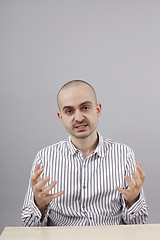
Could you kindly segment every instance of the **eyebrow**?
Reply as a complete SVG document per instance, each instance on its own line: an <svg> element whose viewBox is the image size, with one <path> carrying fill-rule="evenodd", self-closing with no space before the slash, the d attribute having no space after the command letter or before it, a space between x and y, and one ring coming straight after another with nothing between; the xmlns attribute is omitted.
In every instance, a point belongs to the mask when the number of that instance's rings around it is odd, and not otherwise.
<svg viewBox="0 0 160 240"><path fill-rule="evenodd" d="M92 102L90 101L86 101L82 103L78 106L80 107L86 104L91 105L92 105ZM63 111L68 108L73 108L73 106L71 106L67 105L69 106L64 106L63 109Z"/></svg>

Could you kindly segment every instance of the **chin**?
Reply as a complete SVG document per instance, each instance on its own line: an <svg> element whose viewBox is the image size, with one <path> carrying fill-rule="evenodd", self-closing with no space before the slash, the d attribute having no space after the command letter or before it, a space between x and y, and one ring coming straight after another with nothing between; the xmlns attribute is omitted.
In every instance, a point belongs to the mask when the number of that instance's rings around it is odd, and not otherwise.
<svg viewBox="0 0 160 240"><path fill-rule="evenodd" d="M90 135L76 135L75 137L79 138L80 139L86 138Z"/></svg>
<svg viewBox="0 0 160 240"><path fill-rule="evenodd" d="M91 135L91 132L80 132L78 133L72 133L73 136L80 139L86 138Z"/></svg>

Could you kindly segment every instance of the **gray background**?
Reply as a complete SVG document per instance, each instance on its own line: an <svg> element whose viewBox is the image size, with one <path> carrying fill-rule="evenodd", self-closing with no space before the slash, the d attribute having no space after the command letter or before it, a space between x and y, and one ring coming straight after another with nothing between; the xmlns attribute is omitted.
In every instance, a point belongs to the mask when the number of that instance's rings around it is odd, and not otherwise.
<svg viewBox="0 0 160 240"><path fill-rule="evenodd" d="M147 175L144 187L147 201L150 210L148 223L160 223L160 210L159 206L160 192L159 188L160 178L159 172L160 166L160 130L159 126L160 120L160 96L159 91L160 81L160 0L114 0L110 1L104 0L51 0L0 0L0 7L0 134L1 138L0 145L0 232L6 226L21 226L20 213L28 183L31 167L35 156L40 149L63 139L68 136L57 117L56 94L62 84L72 79L83 79L91 83L97 91L98 100L102 103L102 112L98 129L104 136L128 145L134 150L137 160L141 160Z"/></svg>

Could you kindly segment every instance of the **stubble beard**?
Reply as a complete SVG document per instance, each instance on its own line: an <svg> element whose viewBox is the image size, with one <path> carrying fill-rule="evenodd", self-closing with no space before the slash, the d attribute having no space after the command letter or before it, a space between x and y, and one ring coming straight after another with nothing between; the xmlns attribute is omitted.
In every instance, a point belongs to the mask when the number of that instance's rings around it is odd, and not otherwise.
<svg viewBox="0 0 160 240"><path fill-rule="evenodd" d="M74 128L72 128L73 130L72 131L70 130L66 130L70 133L69 134L78 139L83 139L88 137L96 130L96 126L92 129L90 129L92 130L88 132L88 134L84 131L83 131L78 134L77 132L77 134L75 133L74 132ZM88 124L89 129L90 127L90 125ZM81 134L82 132L82 136ZM83 133L84 132L84 135Z"/></svg>

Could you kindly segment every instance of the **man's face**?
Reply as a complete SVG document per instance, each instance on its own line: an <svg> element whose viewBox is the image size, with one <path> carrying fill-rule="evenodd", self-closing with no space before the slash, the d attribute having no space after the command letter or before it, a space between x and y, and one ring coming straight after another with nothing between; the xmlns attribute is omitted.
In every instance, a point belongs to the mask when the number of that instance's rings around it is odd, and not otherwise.
<svg viewBox="0 0 160 240"><path fill-rule="evenodd" d="M85 138L91 135L96 129L98 122L98 117L100 116L101 110L101 106L100 104L96 104L96 101L94 93L91 87L85 84L81 84L77 86L72 86L62 89L60 93L59 92L58 103L59 101L60 112L57 113L59 117L66 129L70 134L70 135L80 139L81 138Z"/></svg>

